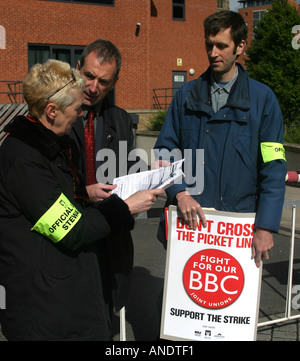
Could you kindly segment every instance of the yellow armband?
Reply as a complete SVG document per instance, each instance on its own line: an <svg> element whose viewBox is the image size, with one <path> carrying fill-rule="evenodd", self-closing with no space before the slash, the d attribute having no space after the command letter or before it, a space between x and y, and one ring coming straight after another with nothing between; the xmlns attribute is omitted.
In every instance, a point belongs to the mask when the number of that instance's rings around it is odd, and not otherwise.
<svg viewBox="0 0 300 361"><path fill-rule="evenodd" d="M55 202L42 216L31 229L47 237L55 243L59 242L59 241L65 237L76 224L78 222L82 215L72 204L62 192L59 198Z"/></svg>
<svg viewBox="0 0 300 361"><path fill-rule="evenodd" d="M263 142L262 144L261 142L261 152L263 160L264 163L269 162L275 160L282 159L286 162L285 151L285 150L282 144L280 143L267 142Z"/></svg>

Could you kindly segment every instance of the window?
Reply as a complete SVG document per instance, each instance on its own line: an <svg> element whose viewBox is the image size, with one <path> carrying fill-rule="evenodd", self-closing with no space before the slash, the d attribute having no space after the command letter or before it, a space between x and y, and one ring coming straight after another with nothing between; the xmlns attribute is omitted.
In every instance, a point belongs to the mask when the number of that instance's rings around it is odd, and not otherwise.
<svg viewBox="0 0 300 361"><path fill-rule="evenodd" d="M105 5L114 6L114 0L45 0L48 1L66 2L82 3L93 4Z"/></svg>
<svg viewBox="0 0 300 361"><path fill-rule="evenodd" d="M267 12L267 10L260 10L258 11L253 11L253 38L254 40L256 35L255 33L255 29L257 26L257 25L261 19L265 12Z"/></svg>
<svg viewBox="0 0 300 361"><path fill-rule="evenodd" d="M172 0L172 16L173 20L185 20L185 0Z"/></svg>
<svg viewBox="0 0 300 361"><path fill-rule="evenodd" d="M257 7L265 5L270 5L272 4L272 0L243 0L240 2L242 2L244 6L242 7L246 8L253 7Z"/></svg>
<svg viewBox="0 0 300 361"><path fill-rule="evenodd" d="M253 11L253 29L255 29L256 25L257 27L257 24L261 19L263 15L267 10L259 10L257 11Z"/></svg>
<svg viewBox="0 0 300 361"><path fill-rule="evenodd" d="M76 46L54 45L42 45L28 44L28 70L33 65L37 63L43 63L50 59L55 59L67 62L73 67L76 67L77 63L81 56L82 52L85 47L83 46Z"/></svg>

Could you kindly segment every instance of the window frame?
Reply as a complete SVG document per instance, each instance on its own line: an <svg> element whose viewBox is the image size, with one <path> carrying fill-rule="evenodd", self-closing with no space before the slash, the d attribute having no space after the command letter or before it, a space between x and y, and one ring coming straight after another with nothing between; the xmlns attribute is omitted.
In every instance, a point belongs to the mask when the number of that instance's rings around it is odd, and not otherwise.
<svg viewBox="0 0 300 361"><path fill-rule="evenodd" d="M183 2L181 3L174 2L177 0L172 0L172 20L177 21L185 21L186 19L186 13L185 4L185 0L178 0ZM183 15L181 16L183 17L178 17L174 16L174 8L182 8Z"/></svg>
<svg viewBox="0 0 300 361"><path fill-rule="evenodd" d="M99 0L90 0L86 1L82 0L42 0L45 1L60 2L71 3L76 4L74 3L90 5L108 6L114 7L115 5L115 0L102 0L105 1L110 1L113 3L111 4L103 4L99 3Z"/></svg>
<svg viewBox="0 0 300 361"><path fill-rule="evenodd" d="M52 44L46 44L32 43L28 43L27 45L28 61L28 72L33 64L30 64L29 54L30 48L31 47L36 47L36 51L43 48L49 50L49 58L47 59L56 59L56 57L54 57L55 51L56 49L69 50L70 52L70 64L71 66L76 68L77 62L75 56L75 52L79 50L81 51L81 54L86 46L87 45L72 45Z"/></svg>

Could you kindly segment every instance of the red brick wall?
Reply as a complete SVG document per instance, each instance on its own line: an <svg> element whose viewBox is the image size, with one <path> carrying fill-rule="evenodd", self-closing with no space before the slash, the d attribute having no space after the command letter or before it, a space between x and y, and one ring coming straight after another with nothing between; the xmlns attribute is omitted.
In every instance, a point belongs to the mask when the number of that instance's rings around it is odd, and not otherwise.
<svg viewBox="0 0 300 361"><path fill-rule="evenodd" d="M156 17L150 17L150 0L115 0L115 7L39 0L0 0L0 24L6 29L6 49L0 49L0 80L22 80L28 71L28 43L43 44L85 45L100 37L112 41L120 50L122 54L122 67L119 80L116 88L116 104L126 109L153 109L152 88L172 87L172 70L187 71L187 80L198 77L207 67L207 63L203 38L203 21L205 17L216 10L216 0L186 0L186 21L172 21L172 2L164 0L153 0L157 13ZM139 36L135 35L136 26L137 22L141 23ZM193 77L188 74L189 68L194 68L196 73ZM182 58L183 63L182 67L177 67L177 58Z"/></svg>
<svg viewBox="0 0 300 361"><path fill-rule="evenodd" d="M185 21L176 21L172 20L172 1L155 1L157 8L157 12L158 16L150 18L150 37L149 55L150 81L149 88L172 87L172 71L187 71L187 81L197 77L207 68L208 64L204 44L204 40L203 21L206 16L216 11L216 1L200 1L192 0L186 2L186 8ZM182 66L177 66L177 58L182 58ZM192 67L196 73L192 76L188 73Z"/></svg>

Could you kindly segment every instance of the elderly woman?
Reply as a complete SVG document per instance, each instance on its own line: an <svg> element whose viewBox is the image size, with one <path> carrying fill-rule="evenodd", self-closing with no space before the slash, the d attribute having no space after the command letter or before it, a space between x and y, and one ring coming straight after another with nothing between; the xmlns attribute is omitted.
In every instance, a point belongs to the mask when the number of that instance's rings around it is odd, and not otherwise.
<svg viewBox="0 0 300 361"><path fill-rule="evenodd" d="M84 83L78 72L67 64L56 60L50 60L46 63L33 66L23 82L24 95L29 108L29 115L16 117L5 129L9 134L0 148L0 283L6 289L6 309L0 311L0 321L3 333L8 340L110 340L110 327L104 299L100 268L97 255L100 245L110 234L125 235L134 227L133 214L147 210L161 190L139 192L124 201L114 195L99 203L91 204L77 172L72 165L69 146L64 142L64 135L69 133L73 123L82 112L83 93ZM131 251L130 243L123 249Z"/></svg>

